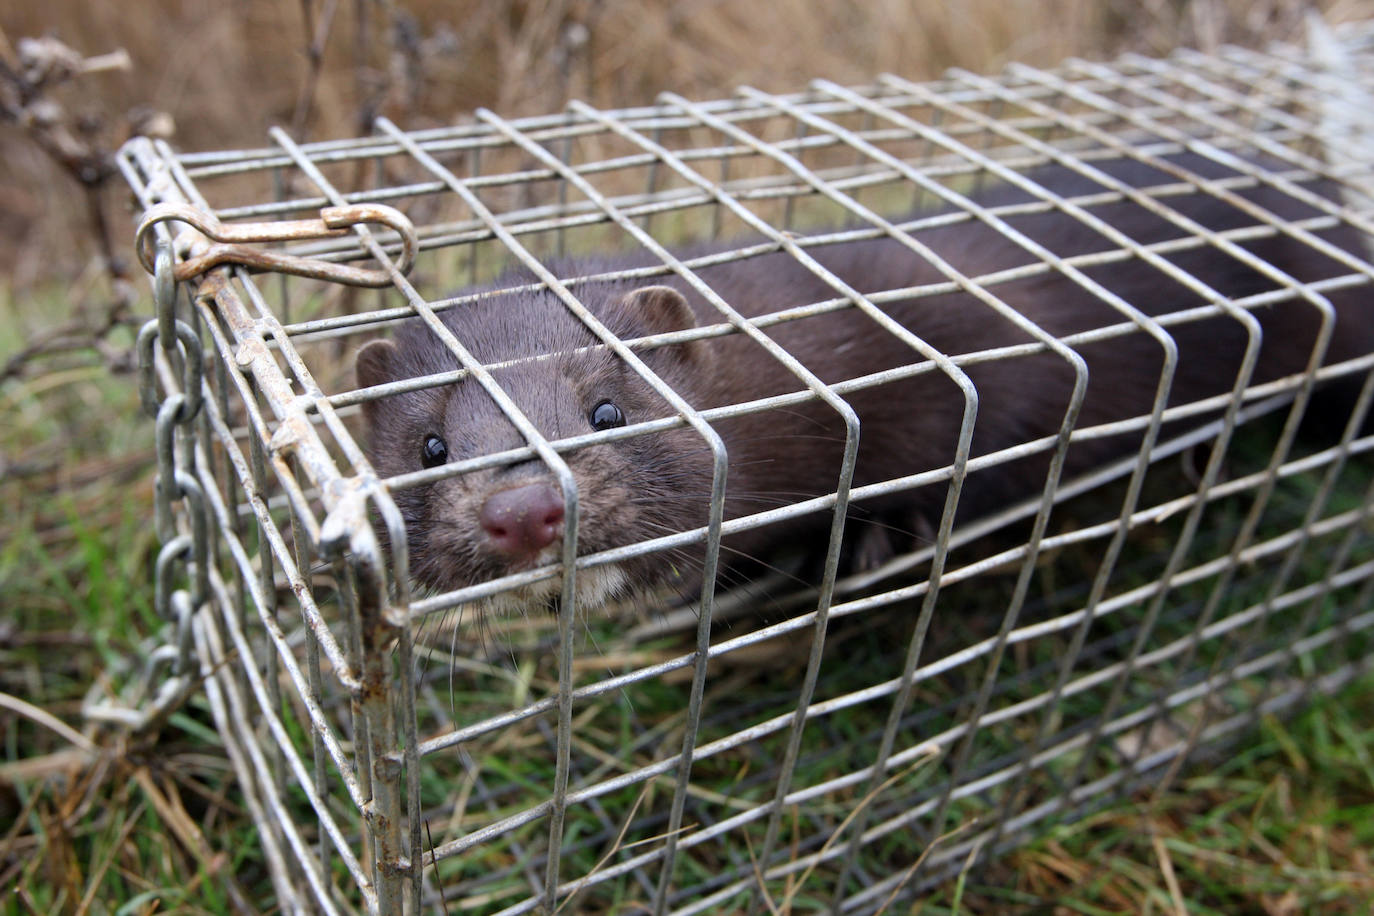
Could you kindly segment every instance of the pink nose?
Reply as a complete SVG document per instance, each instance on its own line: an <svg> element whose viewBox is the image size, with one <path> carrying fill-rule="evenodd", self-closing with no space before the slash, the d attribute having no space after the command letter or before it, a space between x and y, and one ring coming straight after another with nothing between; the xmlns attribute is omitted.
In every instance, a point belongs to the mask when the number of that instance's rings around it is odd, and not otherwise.
<svg viewBox="0 0 1374 916"><path fill-rule="evenodd" d="M526 558L532 556L560 538L563 532L564 502L558 490L546 483L536 483L496 492L488 497L479 511L479 521L492 547L499 552L511 558Z"/></svg>

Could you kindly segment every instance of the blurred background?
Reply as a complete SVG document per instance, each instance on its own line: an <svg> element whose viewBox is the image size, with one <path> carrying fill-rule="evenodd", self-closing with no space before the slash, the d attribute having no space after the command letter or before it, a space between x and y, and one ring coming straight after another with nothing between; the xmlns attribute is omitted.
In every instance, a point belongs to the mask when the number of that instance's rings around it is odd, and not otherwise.
<svg viewBox="0 0 1374 916"><path fill-rule="evenodd" d="M129 347L151 308L148 285L131 254L134 212L112 154L133 133L163 137L182 151L261 146L271 124L302 140L358 136L381 114L408 130L459 122L478 106L515 116L557 111L572 97L606 108L650 103L664 89L698 99L722 97L743 83L773 92L800 89L813 77L854 85L886 71L919 81L953 67L991 73L1012 60L1045 67L1071 56L1105 59L1129 51L1158 56L1175 49L1302 40L1304 13L1315 7L1331 22L1374 17L1374 0L958 0L872 0L868 2L673 0L128 0L117 3L5 0L0 12L0 609L0 912L115 912L229 912L271 910L270 893L214 732L191 706L150 745L131 746L81 719L83 700L112 692L140 642L159 629L151 608L153 427L139 411ZM1368 912L1374 904L1370 811L1374 811L1373 685L1260 738L1239 786L1180 780L1178 806L1152 812L1149 832L1134 813L1111 814L1029 849L1009 866L1040 895L1041 912L1132 912L1156 889L1172 900L1180 879L1206 912ZM1232 838L1215 854L1163 867L1158 838L1205 845L1220 829ZM927 912L1007 912L1004 899L960 888ZM1098 886L1080 907L1067 894L1093 876ZM1240 820L1217 827L1213 811L1240 810Z"/></svg>
<svg viewBox="0 0 1374 916"><path fill-rule="evenodd" d="M56 0L0 5L5 69L21 70L20 39L54 37L82 57L106 56L93 72L48 80L40 112L7 87L0 131L0 273L20 287L84 268L91 249L89 208L74 176L34 139L35 121L55 118L94 153L109 153L133 131L166 136L182 151L260 146L269 125L282 125L298 140L358 136L382 113L407 130L454 123L479 106L510 116L555 112L573 97L603 108L645 104L665 89L697 99L725 96L740 83L775 92L796 90L815 77L853 85L888 71L913 79L933 78L951 66L991 73L1009 61L1047 67L1071 55L1102 59L1129 50L1160 56L1181 45L1209 51L1225 41L1254 47L1266 41L1300 38L1303 11L1314 5L1290 0L880 0L826 3L784 0L764 4L701 0L286 0L138 0L110 5ZM100 203L122 243L131 221L117 176ZM1374 7L1372 0L1319 3L1330 21L1365 17Z"/></svg>

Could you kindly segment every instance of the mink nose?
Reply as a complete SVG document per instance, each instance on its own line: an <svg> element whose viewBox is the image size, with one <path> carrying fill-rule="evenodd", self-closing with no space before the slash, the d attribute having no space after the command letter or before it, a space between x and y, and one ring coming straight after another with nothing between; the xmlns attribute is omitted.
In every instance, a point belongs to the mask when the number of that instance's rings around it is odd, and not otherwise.
<svg viewBox="0 0 1374 916"><path fill-rule="evenodd" d="M479 512L479 521L491 545L499 552L513 558L532 556L561 537L563 531L564 501L558 490L546 483L537 483L499 491L486 498Z"/></svg>

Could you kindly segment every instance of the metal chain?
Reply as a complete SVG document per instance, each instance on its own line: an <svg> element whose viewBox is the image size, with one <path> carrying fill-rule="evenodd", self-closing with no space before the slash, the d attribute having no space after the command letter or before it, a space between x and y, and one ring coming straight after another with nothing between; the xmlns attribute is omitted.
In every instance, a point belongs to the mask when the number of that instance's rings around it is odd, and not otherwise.
<svg viewBox="0 0 1374 916"><path fill-rule="evenodd" d="M165 624L159 647L150 652L142 670L136 709L103 703L87 706L87 717L126 723L136 732L152 728L174 710L195 688L199 680L193 654L192 619L209 598L209 530L204 491L197 477L194 422L203 404L204 362L200 339L193 328L175 315L176 283L171 246L165 241L158 243L153 274L156 315L141 327L137 343L140 400L146 413L156 421L157 473L154 504L156 532L163 544L156 562L154 609ZM158 397L156 342L161 348L163 357L180 377L180 390L168 390ZM173 587L180 576L190 587Z"/></svg>
<svg viewBox="0 0 1374 916"><path fill-rule="evenodd" d="M156 532L163 545L157 558L154 607L166 626L158 647L149 652L132 706L99 701L86 704L86 717L128 725L136 732L152 730L199 686L193 650L192 620L209 598L209 518L205 495L197 474L194 423L203 406L204 359L200 337L192 326L176 317L177 282L192 280L217 267L234 265L251 270L267 270L365 287L389 286L395 271L408 272L419 250L418 236L410 220L398 210L382 204L357 204L322 208L319 219L222 224L215 214L180 202L164 202L149 208L138 228L135 247L142 265L152 274L156 315L142 326L137 339L139 394L143 410L156 421L157 473L154 506ZM254 247L248 243L344 238L366 224L376 224L396 233L387 244L399 246L395 265L371 270ZM175 378L159 395L158 372L169 368ZM172 223L189 227L174 235L181 260L173 258ZM173 588L180 575L190 587Z"/></svg>

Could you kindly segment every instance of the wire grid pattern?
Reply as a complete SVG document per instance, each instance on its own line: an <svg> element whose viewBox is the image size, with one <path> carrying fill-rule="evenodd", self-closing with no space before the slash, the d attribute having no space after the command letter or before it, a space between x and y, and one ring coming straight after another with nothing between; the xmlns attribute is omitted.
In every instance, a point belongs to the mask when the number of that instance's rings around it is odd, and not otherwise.
<svg viewBox="0 0 1374 916"><path fill-rule="evenodd" d="M289 244L291 254L334 263L372 257L393 281L375 293L297 277L223 268L185 284L182 306L208 346L207 399L194 446L216 538L208 604L194 626L209 705L243 785L283 909L293 912L616 912L764 912L768 904L869 914L1162 777L1172 766L1367 670L1374 557L1368 537L1371 437L1362 434L1374 354L1259 382L1257 313L1298 301L1317 311L1374 278L1365 254L1328 241L1334 227L1372 233L1367 124L1374 30L1345 28L1320 46L1071 63L1051 72L1016 66L994 78L959 72L925 85L890 76L856 89L820 81L792 96L743 89L732 99L603 111L575 101L563 114L509 121L485 110L461 127L406 132L382 118L370 138L298 145L278 130L267 149L180 155L158 141L130 142L120 162L142 205L189 202L227 223L311 217L322 207L364 202L396 205L416 223L420 253L409 277L395 269L396 233L360 228L350 237ZM549 442L441 318L509 262L521 263L672 405L674 416ZM537 457L567 499L561 563L443 592L412 592L395 492ZM577 482L569 463L580 448L688 426L713 454L710 524L585 556L576 549ZM472 377L519 429L527 445L380 482L359 442L364 401ZM834 493L726 520L722 502L727 454L713 424L821 401L847 430ZM860 421L845 399L865 389L935 372L947 378L964 420L947 463L874 484L853 479ZM720 311L718 323L635 341L617 340L577 298L580 278L558 275L559 257L608 247L649 251L648 266L606 268L651 282L671 271ZM728 334L748 335L798 378L794 392L699 410L647 369L645 351ZM978 365L1050 352L1076 379L1057 432L975 456ZM778 574L723 592L712 585L722 536L820 511L833 518L814 587L796 589ZM578 610L576 582L628 557L704 544L706 586L692 608ZM910 346L910 363L827 385L766 332L847 308ZM838 537L850 505L925 486L942 494L926 545L865 573L846 571ZM1132 335L1149 335L1165 358L1150 412L1095 426L1077 422L1089 378L1079 349ZM713 264L783 250L834 288L833 298L746 318L701 279ZM1024 333L1024 344L946 354L887 316L885 302L960 291ZM1165 400L1177 357L1170 332L1219 314L1235 320L1251 341L1231 392L1188 404ZM442 338L461 368L435 376L358 390L348 368L353 349L415 315ZM937 281L908 289L861 294L817 258L827 245L891 238L937 270ZM1046 276L1088 290L1113 318L1057 337L1001 298L1010 285ZM1032 455L1045 461L1043 488L991 516L954 523L966 480ZM922 239L962 219L991 227L1025 255L1016 265L970 276ZM1203 300L1189 311L1147 314L1102 279L1114 264L1145 262ZM1170 205L1193 194L1244 204L1255 188L1277 191L1307 206L1299 219L1249 205L1247 226L1209 230ZM1346 379L1359 388L1351 420L1319 448L1306 448L1297 428L1317 382ZM1271 281L1264 292L1227 300L1173 259L1201 248L1240 260ZM560 583L562 614L470 622L472 602L551 579ZM1247 242L1280 236L1323 253L1341 266L1321 279L1295 278L1250 252ZM1110 243L1088 253L1059 254L1019 226L1044 213L1067 214ZM1125 200L1159 215L1180 231L1143 245L1097 214ZM1139 447L1089 472L1064 474L1068 450L1128 432ZM1162 177L1141 186L1113 177L1113 162L1153 164ZM1047 166L1084 180L1066 195L1033 178ZM1182 454L1199 465L1191 478L1159 470ZM1191 172L1184 155L1226 167L1222 177ZM702 236L729 242L698 250L675 245ZM1315 183L1342 187L1339 200L1313 193ZM389 529L390 555L379 547L373 524Z"/></svg>

